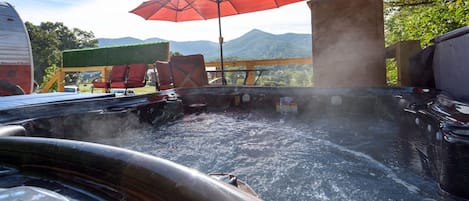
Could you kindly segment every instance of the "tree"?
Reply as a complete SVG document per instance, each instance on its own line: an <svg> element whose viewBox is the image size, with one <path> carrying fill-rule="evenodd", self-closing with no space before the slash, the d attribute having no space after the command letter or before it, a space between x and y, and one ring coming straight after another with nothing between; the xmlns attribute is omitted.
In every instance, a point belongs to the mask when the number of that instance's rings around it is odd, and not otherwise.
<svg viewBox="0 0 469 201"><path fill-rule="evenodd" d="M436 2L436 0L386 0L385 3L386 8L406 7L413 6L427 5L432 4Z"/></svg>
<svg viewBox="0 0 469 201"><path fill-rule="evenodd" d="M61 53L58 47L60 43L56 34L57 33L51 33L36 26L28 22L25 22L30 37L32 49L34 65L34 72L35 76L34 79L40 84L44 75L44 69L49 66L55 65L60 66L60 55Z"/></svg>
<svg viewBox="0 0 469 201"><path fill-rule="evenodd" d="M52 77L58 69L58 68L55 64L45 68L44 70L45 72L43 78L42 77L43 82L40 86L40 88L43 88L45 83L47 83ZM53 90L57 90L57 83L54 83L51 87L50 89Z"/></svg>
<svg viewBox="0 0 469 201"><path fill-rule="evenodd" d="M34 66L35 80L40 84L42 83L45 72L45 68L55 65L57 66L61 66L62 55L62 51L68 49L78 49L90 47L97 47L98 42L95 38L93 32L88 32L75 28L71 30L62 23L58 22L54 23L50 22L43 22L37 26L27 21L25 24L30 37L34 61Z"/></svg>
<svg viewBox="0 0 469 201"><path fill-rule="evenodd" d="M173 56L182 56L184 55L179 52L174 52L170 51L170 55Z"/></svg>
<svg viewBox="0 0 469 201"><path fill-rule="evenodd" d="M435 37L461 27L469 25L469 2L466 0L385 0L385 25L386 45L389 46L399 41L412 40L420 40L422 47L431 46L431 39ZM397 85L397 69L395 60L387 60L387 79L389 85Z"/></svg>
<svg viewBox="0 0 469 201"><path fill-rule="evenodd" d="M469 2L464 0L392 0L386 1L385 23L386 43L388 45L396 42L406 40L420 40L423 46L427 46L431 44L430 40L435 37L461 27L469 25Z"/></svg>

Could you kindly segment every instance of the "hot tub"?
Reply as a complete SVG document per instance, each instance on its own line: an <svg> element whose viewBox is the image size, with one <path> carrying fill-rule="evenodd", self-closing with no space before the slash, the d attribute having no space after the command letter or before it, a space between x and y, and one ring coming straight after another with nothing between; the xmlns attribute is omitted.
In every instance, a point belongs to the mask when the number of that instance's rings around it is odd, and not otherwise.
<svg viewBox="0 0 469 201"><path fill-rule="evenodd" d="M84 119L95 118L94 122L101 122L99 129L81 129L73 132L73 125L61 123L58 130L50 122L63 121L63 117L50 117L38 119L28 123L34 129L28 129L28 135L69 138L101 144L110 145L165 159L205 173L230 173L245 181L265 200L449 200L467 196L463 190L468 172L465 167L465 124L453 124L452 119L458 119L460 123L467 117L464 113L448 113L453 106L444 108L437 105L444 99L439 98L440 91L415 88L336 88L230 87L211 87L178 89L171 95L165 95L169 101L155 109L148 108L131 112L130 116L119 113L119 121L111 120L103 121L101 116L93 114ZM135 117L131 122L140 122L135 126L117 129L118 125L125 125L129 117ZM84 120L82 115L68 116L68 121L75 119ZM464 103L458 103L458 108L464 107ZM146 116L145 121L139 120L142 115ZM110 124L112 128L104 128L105 124ZM177 115L180 110L184 111L184 115ZM92 167L92 163L83 164Z"/></svg>

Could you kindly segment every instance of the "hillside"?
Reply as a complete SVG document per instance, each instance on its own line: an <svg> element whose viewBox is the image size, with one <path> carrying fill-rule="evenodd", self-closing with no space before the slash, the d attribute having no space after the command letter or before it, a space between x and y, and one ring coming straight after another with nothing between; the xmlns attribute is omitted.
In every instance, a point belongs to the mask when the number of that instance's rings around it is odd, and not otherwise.
<svg viewBox="0 0 469 201"><path fill-rule="evenodd" d="M279 58L302 57L310 57L312 50L312 39L310 34L300 34L290 33L277 35L254 29L238 38L225 42L223 48L225 60L242 59L262 59ZM174 52L178 52L185 55L199 53L204 55L207 61L219 60L219 44L211 41L186 41L182 42L174 41L170 41L170 51ZM109 46L150 42L165 41L164 39L156 38L152 38L144 40L128 37L123 38L112 39L104 38L98 38L98 44L100 47Z"/></svg>

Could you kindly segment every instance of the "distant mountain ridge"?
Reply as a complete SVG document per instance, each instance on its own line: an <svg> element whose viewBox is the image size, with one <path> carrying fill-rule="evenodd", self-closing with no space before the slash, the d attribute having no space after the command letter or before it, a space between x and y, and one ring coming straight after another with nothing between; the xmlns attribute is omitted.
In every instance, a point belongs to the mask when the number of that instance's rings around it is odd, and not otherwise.
<svg viewBox="0 0 469 201"><path fill-rule="evenodd" d="M312 39L311 34L303 34L289 33L277 35L255 29L253 29L240 37L226 42L223 44L224 60L245 59L262 59L281 58L304 57L311 57L312 51ZM169 41L170 45L170 51L174 52L178 52L184 55L195 54L203 54L206 61L212 61L219 60L219 44L211 41L199 40L201 41L186 41L182 42L174 41ZM97 38L99 47L153 42L168 41L160 38L151 38L144 40L142 40L130 37L126 37L122 38L113 39L105 38Z"/></svg>

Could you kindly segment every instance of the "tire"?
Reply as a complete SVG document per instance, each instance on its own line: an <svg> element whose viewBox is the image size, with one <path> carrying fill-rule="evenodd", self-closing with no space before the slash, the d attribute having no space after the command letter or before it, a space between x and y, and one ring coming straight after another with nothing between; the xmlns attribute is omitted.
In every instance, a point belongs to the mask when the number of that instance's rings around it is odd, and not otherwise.
<svg viewBox="0 0 469 201"><path fill-rule="evenodd" d="M0 94L5 95L24 95L25 93L23 89L19 86L11 83L7 81L1 80L0 81L0 91L2 92L6 92L6 94L4 94L0 93Z"/></svg>

